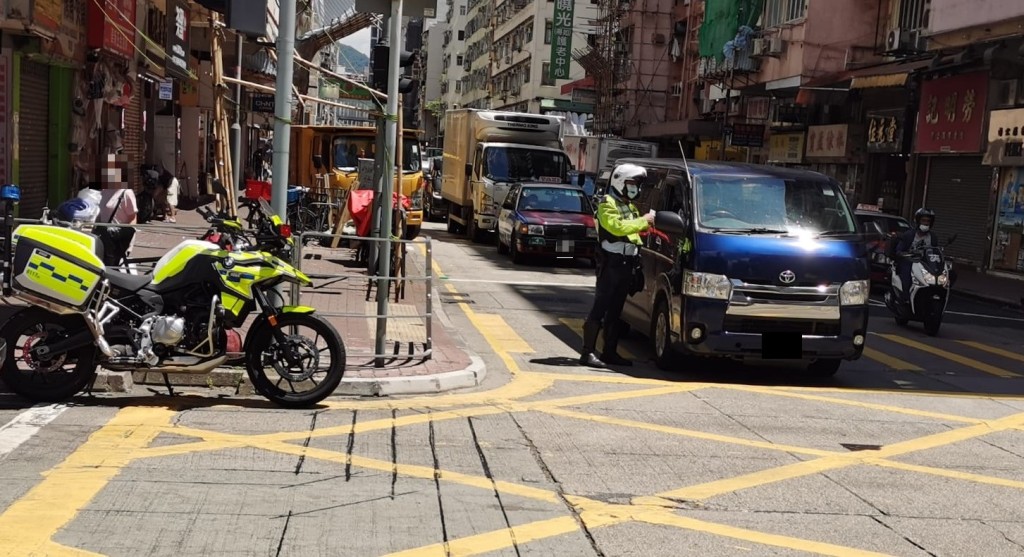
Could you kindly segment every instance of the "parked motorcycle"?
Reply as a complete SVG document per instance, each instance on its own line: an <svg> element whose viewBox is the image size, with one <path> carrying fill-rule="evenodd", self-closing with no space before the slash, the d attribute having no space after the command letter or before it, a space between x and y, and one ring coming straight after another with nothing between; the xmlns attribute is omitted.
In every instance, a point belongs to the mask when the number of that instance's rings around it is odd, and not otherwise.
<svg viewBox="0 0 1024 557"><path fill-rule="evenodd" d="M930 336L936 336L940 328L951 288L954 281L951 277L952 263L947 261L942 247L925 246L902 254L897 254L897 258L890 261L891 288L885 293L885 304L894 315L896 323L902 326L912 321L923 322L926 333ZM911 285L903 285L898 272L898 261L901 257L911 261ZM954 241L955 237L947 241L947 246Z"/></svg>
<svg viewBox="0 0 1024 557"><path fill-rule="evenodd" d="M0 326L0 335L7 343L7 356L0 377L15 392L34 401L62 401L83 389L94 377L98 364L109 370L200 374L209 373L227 360L228 331L241 327L255 311L244 346L246 372L257 392L283 407L301 407L317 403L333 392L345 375L345 348L338 331L309 307L274 304L275 287L284 283L310 284L310 279L286 261L293 243L290 230L263 200L259 207L266 217L250 239L251 248L230 251L204 240L185 240L160 258L151 275L131 275L104 266L97 254L97 238L76 230L46 225L22 225L16 229L5 257L12 263L10 277L13 296L31 304ZM237 221L203 213L213 228L233 236L242 233Z"/></svg>

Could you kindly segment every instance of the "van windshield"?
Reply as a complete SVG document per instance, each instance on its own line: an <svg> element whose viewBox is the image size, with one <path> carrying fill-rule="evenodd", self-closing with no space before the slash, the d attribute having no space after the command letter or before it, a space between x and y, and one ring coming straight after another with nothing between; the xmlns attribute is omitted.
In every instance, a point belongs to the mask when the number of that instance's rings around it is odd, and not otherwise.
<svg viewBox="0 0 1024 557"><path fill-rule="evenodd" d="M498 147L487 147L484 153L483 173L487 178L500 182L532 180L561 183L565 181L569 168L568 157L563 153L555 151L537 150L522 148Z"/></svg>
<svg viewBox="0 0 1024 557"><path fill-rule="evenodd" d="M702 175L695 178L698 223L701 227L713 231L737 233L777 233L781 234L806 232L831 235L854 234L856 230L852 214L838 185L828 181L795 180L746 175Z"/></svg>
<svg viewBox="0 0 1024 557"><path fill-rule="evenodd" d="M376 142L374 136L351 136L338 135L333 138L332 153L332 160L334 168L340 169L353 170L358 168L358 162L360 158L375 159ZM419 143L416 138L405 137L403 141L403 159L402 164L404 172L413 172L421 169L421 164Z"/></svg>

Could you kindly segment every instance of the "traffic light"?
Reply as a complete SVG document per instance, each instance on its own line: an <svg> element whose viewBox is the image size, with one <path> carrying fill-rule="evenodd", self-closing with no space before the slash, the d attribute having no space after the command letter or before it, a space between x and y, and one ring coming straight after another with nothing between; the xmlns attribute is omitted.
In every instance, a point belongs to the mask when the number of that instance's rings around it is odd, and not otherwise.
<svg viewBox="0 0 1024 557"><path fill-rule="evenodd" d="M373 89L386 93L388 88L388 72L390 60L390 47L385 45L378 45L373 48L372 55L372 72L371 81ZM399 93L404 94L414 91L419 81L406 74L406 68L412 66L417 56L417 52L402 51L400 57Z"/></svg>

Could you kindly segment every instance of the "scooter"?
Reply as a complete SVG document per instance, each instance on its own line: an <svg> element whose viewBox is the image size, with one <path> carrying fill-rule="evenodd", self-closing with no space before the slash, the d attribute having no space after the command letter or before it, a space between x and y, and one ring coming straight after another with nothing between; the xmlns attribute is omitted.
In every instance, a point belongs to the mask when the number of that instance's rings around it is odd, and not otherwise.
<svg viewBox="0 0 1024 557"><path fill-rule="evenodd" d="M937 336L941 325L954 279L952 275L952 262L947 260L942 247L927 246L897 255L897 259L890 259L891 287L885 294L885 305L894 315L897 325L903 326L912 321L923 322L925 331L930 336ZM903 285L898 272L898 258L908 259L911 263L911 284ZM955 236L946 243L947 246L955 240Z"/></svg>

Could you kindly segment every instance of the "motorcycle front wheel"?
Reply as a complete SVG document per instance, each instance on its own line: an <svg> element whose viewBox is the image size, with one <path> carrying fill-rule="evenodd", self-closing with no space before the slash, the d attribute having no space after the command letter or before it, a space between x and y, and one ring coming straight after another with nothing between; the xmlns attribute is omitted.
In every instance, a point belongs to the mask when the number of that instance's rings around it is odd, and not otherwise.
<svg viewBox="0 0 1024 557"><path fill-rule="evenodd" d="M28 308L13 315L0 329L0 334L7 343L6 359L0 372L0 378L13 391L23 397L36 402L59 402L67 399L84 389L95 376L97 349L91 344L60 354L55 354L44 360L37 360L31 356L31 349L43 341L55 341L86 329L86 324L81 316L75 315L61 316L39 308Z"/></svg>
<svg viewBox="0 0 1024 557"><path fill-rule="evenodd" d="M275 337L273 328L268 321L261 321L249 334L246 359L247 374L256 391L278 405L291 408L307 407L319 402L334 392L344 376L346 356L344 344L336 329L329 323L318 316L307 314L284 314L277 317L278 327L284 336L282 343Z"/></svg>

